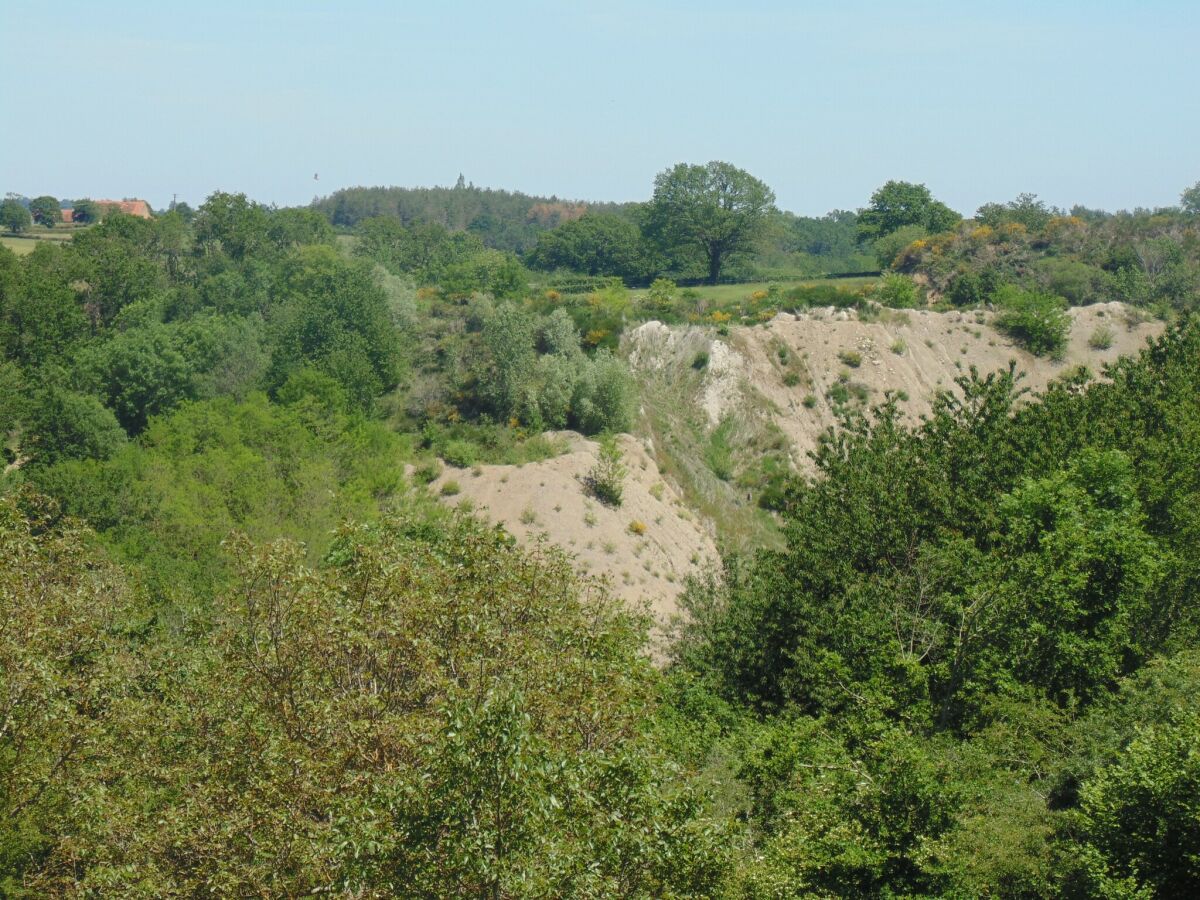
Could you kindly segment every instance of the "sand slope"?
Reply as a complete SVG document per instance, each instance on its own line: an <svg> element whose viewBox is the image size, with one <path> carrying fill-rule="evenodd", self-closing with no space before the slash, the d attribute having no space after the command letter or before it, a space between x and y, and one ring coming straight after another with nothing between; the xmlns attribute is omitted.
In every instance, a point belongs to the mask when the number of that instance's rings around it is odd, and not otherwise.
<svg viewBox="0 0 1200 900"><path fill-rule="evenodd" d="M690 572L709 571L720 561L710 532L682 503L673 488L661 479L657 467L641 441L625 434L618 438L627 468L622 506L613 508L599 502L587 494L581 481L595 462L599 444L571 432L564 432L570 452L552 459L520 466L482 465L473 470L446 468L430 488L440 494L447 481L456 481L460 492L441 499L452 506L466 498L483 517L502 524L518 539L533 539L542 534L575 556L581 570L609 577L615 594L629 601L648 604L658 621L665 623L676 609L676 601ZM635 521L645 526L644 534L635 534L630 527Z"/></svg>

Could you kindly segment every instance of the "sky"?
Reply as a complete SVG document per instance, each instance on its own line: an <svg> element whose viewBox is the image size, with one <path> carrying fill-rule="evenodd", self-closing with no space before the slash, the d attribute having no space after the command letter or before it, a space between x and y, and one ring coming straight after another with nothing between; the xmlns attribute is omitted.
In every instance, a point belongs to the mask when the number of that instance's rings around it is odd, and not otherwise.
<svg viewBox="0 0 1200 900"><path fill-rule="evenodd" d="M773 187L779 207L808 215L866 206L872 190L891 178L921 182L962 214L1028 190L1054 205L1113 209L1169 205L1200 176L1200 8L1196 0L904 0L739 0L558 0L424 0L105 0L57 0L53 3L0 0L0 36L9 60L0 87L0 192L98 198L141 197L161 209L175 196L197 206L212 190L241 191L261 202L295 206L349 185L452 185L460 172L473 184L576 199L647 200L656 173L678 162L729 161Z"/></svg>

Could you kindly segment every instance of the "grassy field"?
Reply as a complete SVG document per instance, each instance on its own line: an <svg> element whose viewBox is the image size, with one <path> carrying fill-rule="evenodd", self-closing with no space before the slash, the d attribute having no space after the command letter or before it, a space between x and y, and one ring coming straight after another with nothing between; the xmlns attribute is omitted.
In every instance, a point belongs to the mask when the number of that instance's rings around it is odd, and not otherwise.
<svg viewBox="0 0 1200 900"><path fill-rule="evenodd" d="M0 244L20 255L31 253L39 241L47 240L60 242L70 240L77 229L71 228L48 229L36 226L20 235L0 235Z"/></svg>

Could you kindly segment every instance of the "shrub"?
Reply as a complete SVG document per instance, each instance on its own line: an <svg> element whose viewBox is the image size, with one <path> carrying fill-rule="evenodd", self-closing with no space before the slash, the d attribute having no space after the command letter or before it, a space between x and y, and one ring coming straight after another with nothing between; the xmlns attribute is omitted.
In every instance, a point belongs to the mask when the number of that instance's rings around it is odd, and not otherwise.
<svg viewBox="0 0 1200 900"><path fill-rule="evenodd" d="M537 517L535 511L530 507L526 507L520 515L520 522L528 526L533 525L537 523Z"/></svg>
<svg viewBox="0 0 1200 900"><path fill-rule="evenodd" d="M784 385L788 387L794 387L800 384L801 378L799 374L795 372L790 371L784 374L783 381Z"/></svg>
<svg viewBox="0 0 1200 900"><path fill-rule="evenodd" d="M477 449L474 444L463 440L451 440L444 445L441 456L449 464L457 468L469 468L476 464L477 458Z"/></svg>
<svg viewBox="0 0 1200 900"><path fill-rule="evenodd" d="M1114 339L1114 334L1111 328L1101 325L1094 330L1089 338L1089 347L1095 350L1107 350L1113 345Z"/></svg>
<svg viewBox="0 0 1200 900"><path fill-rule="evenodd" d="M862 357L861 353L854 351L843 351L838 354L839 361L852 368L856 368L860 366L862 362Z"/></svg>
<svg viewBox="0 0 1200 900"><path fill-rule="evenodd" d="M907 348L906 342L901 339L897 339L891 346L891 352L897 355L902 355L906 352Z"/></svg>
<svg viewBox="0 0 1200 900"><path fill-rule="evenodd" d="M623 500L623 480L627 471L622 459L622 454L614 438L609 436L601 441L597 460L583 480L588 492L598 500L610 506L619 507Z"/></svg>
<svg viewBox="0 0 1200 900"><path fill-rule="evenodd" d="M810 409L815 407L817 403L816 395L809 394L804 397L802 402L805 407Z"/></svg>
<svg viewBox="0 0 1200 900"><path fill-rule="evenodd" d="M1036 291L1025 291L1008 284L997 293L996 300L1001 309L994 324L1035 355L1054 355L1060 353L1065 346L1070 323L1063 299L1054 295Z"/></svg>
<svg viewBox="0 0 1200 900"><path fill-rule="evenodd" d="M696 370L703 370L708 366L709 360L709 353L706 351L701 351L697 353L692 362L692 368Z"/></svg>
<svg viewBox="0 0 1200 900"><path fill-rule="evenodd" d="M876 289L875 295L879 303L886 307L903 309L918 307L921 297L920 290L911 278L902 274L886 273Z"/></svg>
<svg viewBox="0 0 1200 900"><path fill-rule="evenodd" d="M441 472L442 467L438 460L434 459L429 459L416 466L413 472L413 476L419 483L428 484L437 479Z"/></svg>
<svg viewBox="0 0 1200 900"><path fill-rule="evenodd" d="M443 483L440 490L441 496L453 496L458 494L461 492L461 488L459 484L456 480L450 479Z"/></svg>
<svg viewBox="0 0 1200 900"><path fill-rule="evenodd" d="M635 398L636 386L626 365L605 349L597 352L576 383L572 401L572 415L575 426L585 434L628 431L632 425L636 402Z"/></svg>
<svg viewBox="0 0 1200 900"><path fill-rule="evenodd" d="M831 386L827 393L827 397L833 404L838 405L844 404L849 400L850 394L849 390L843 382L837 382Z"/></svg>
<svg viewBox="0 0 1200 900"><path fill-rule="evenodd" d="M630 533L636 536L644 536L647 530L647 526L641 520L632 520L629 524L628 529Z"/></svg>

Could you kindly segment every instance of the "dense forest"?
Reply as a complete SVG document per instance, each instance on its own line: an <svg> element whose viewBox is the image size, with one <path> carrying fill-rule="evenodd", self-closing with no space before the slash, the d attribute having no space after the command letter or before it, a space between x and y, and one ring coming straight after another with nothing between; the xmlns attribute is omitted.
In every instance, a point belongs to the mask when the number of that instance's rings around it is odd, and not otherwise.
<svg viewBox="0 0 1200 900"><path fill-rule="evenodd" d="M1200 881L1200 513L1200 186L1184 192L1181 207L1112 214L1051 209L1027 194L964 219L919 185L889 181L860 210L811 219L778 212L768 186L724 162L664 170L647 204L576 204L474 188L345 190L303 209L275 209L229 193L145 220L115 213L22 255L0 249L0 897L260 897L1168 897L1190 896ZM769 484L773 545L735 553L688 586L665 653L651 652L652 616L623 603L549 539L528 544L426 490L439 471L555 457L562 428L601 438L601 463L580 486L600 503L620 505L624 467L611 435L640 428L639 381L625 359L622 333L651 318L728 335L785 311L832 305L865 317L918 309L968 309L987 316L1029 352L1053 357L1064 344L1066 308L1114 299L1166 323L1162 338L1099 372L1068 370L1040 395L1023 390L1020 370L965 371L919 422L902 416L896 395L845 406L813 455L814 475L785 469ZM852 286L802 276L874 268L883 274ZM766 281L746 297L712 292L735 279Z"/></svg>

